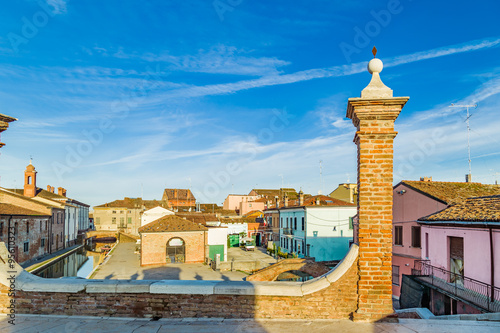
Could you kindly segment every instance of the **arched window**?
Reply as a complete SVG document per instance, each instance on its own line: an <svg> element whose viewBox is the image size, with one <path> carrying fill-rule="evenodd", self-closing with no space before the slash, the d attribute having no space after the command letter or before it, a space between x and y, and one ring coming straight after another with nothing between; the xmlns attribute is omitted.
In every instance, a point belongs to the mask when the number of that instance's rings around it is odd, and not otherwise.
<svg viewBox="0 0 500 333"><path fill-rule="evenodd" d="M184 263L185 261L185 244L184 240L178 237L175 237L168 240L166 248L166 263Z"/></svg>

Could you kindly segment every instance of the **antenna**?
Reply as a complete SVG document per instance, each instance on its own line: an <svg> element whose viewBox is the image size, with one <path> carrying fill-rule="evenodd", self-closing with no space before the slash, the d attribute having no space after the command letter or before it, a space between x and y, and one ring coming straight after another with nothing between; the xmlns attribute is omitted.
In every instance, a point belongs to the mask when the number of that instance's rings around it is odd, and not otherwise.
<svg viewBox="0 0 500 333"><path fill-rule="evenodd" d="M468 156L468 163L469 167L468 182L469 180L470 182L472 173L471 172L471 164L470 143L470 125L469 120L471 116L469 112L469 108L473 108L471 107L477 108L477 104L469 105L456 105L452 103L449 107L466 108L467 112L466 122L467 126L467 136Z"/></svg>

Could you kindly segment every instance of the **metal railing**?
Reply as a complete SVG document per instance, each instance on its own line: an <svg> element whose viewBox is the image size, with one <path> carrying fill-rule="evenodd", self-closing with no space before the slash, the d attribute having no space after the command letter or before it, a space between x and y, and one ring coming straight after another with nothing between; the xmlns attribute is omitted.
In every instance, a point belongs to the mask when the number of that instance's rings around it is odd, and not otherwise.
<svg viewBox="0 0 500 333"><path fill-rule="evenodd" d="M291 228L283 228L282 231L283 229L283 234L286 235L293 235L293 229Z"/></svg>
<svg viewBox="0 0 500 333"><path fill-rule="evenodd" d="M500 289L489 284L467 277L462 274L449 271L439 267L431 266L429 260L416 260L411 274L421 281L436 287L454 296L477 306L489 312L500 312Z"/></svg>

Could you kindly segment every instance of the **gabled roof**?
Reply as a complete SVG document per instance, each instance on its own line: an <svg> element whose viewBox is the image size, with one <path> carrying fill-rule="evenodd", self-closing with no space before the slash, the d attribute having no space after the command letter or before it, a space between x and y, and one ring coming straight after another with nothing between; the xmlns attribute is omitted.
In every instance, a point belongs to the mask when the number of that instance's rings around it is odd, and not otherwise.
<svg viewBox="0 0 500 333"><path fill-rule="evenodd" d="M175 215L168 215L163 217L141 227L137 230L141 233L160 232L170 232L177 231L175 232L190 231L206 231L209 229L204 226L190 221Z"/></svg>
<svg viewBox="0 0 500 333"><path fill-rule="evenodd" d="M94 207L97 208L116 208L137 209L141 209L143 206L147 209L153 208L158 206L162 207L166 207L166 203L164 201L150 200L142 200L142 198L130 198L126 197L122 200L117 200Z"/></svg>
<svg viewBox="0 0 500 333"><path fill-rule="evenodd" d="M50 215L45 213L39 212L22 207L10 204L4 203L0 203L0 215L9 215L30 216L46 216L50 217Z"/></svg>
<svg viewBox="0 0 500 333"><path fill-rule="evenodd" d="M403 184L421 193L448 205L460 203L469 198L474 197L494 195L500 194L500 186L496 185L489 185L478 183L456 182L421 181L402 181L394 187Z"/></svg>
<svg viewBox="0 0 500 333"><path fill-rule="evenodd" d="M287 194L289 199L294 199L298 197L298 194L295 189L291 188L282 188L280 189L253 189L250 193L254 192L263 197L268 197L266 198L273 200L277 195L282 201L282 197L285 193Z"/></svg>
<svg viewBox="0 0 500 333"><path fill-rule="evenodd" d="M30 197L24 196L24 192L22 189L19 195L19 191L15 189L9 189L1 188L0 186L0 189L5 195L9 195L28 202L35 203L39 205L46 207L44 208L57 209L63 209L65 208L61 207L62 203L60 202L48 199L50 201L52 201L52 203L47 203L43 201L35 199Z"/></svg>
<svg viewBox="0 0 500 333"><path fill-rule="evenodd" d="M195 200L195 198L191 191L188 189L165 189L164 192L163 196L163 200L176 200L174 199L181 200Z"/></svg>
<svg viewBox="0 0 500 333"><path fill-rule="evenodd" d="M317 199L319 199L319 206L338 206L353 207L358 206L355 204L351 203L341 200L329 197L330 196L321 195L317 195L315 196L311 196L304 200L304 206L318 206L316 203Z"/></svg>
<svg viewBox="0 0 500 333"><path fill-rule="evenodd" d="M59 201L63 200L65 201L70 199L68 198L51 192L38 187L37 186L35 196L47 199ZM24 195L24 189L8 189L8 190L20 195Z"/></svg>
<svg viewBox="0 0 500 333"><path fill-rule="evenodd" d="M177 212L176 215L180 217L184 218L190 221L198 224L200 223L204 225L208 222L212 222L219 221L219 220L215 214L205 213L194 212L192 213L187 213Z"/></svg>
<svg viewBox="0 0 500 333"><path fill-rule="evenodd" d="M441 211L419 219L419 221L448 221L481 222L500 222L500 195L495 195L493 196L489 196L470 198L467 199L462 203L450 206Z"/></svg>

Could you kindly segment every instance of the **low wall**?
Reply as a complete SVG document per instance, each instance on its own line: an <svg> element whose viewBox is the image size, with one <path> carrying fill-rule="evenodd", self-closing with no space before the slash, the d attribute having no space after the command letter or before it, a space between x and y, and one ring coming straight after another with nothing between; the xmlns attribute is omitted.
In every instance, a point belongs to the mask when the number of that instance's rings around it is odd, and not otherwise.
<svg viewBox="0 0 500 333"><path fill-rule="evenodd" d="M353 245L349 253L335 269L324 275L306 282L273 282L170 280L155 281L137 280L90 280L69 278L53 279L46 279L34 276L23 270L16 262L8 260L8 253L4 243L0 243L0 313L40 314L49 315L76 315L103 316L181 318L203 317L250 318L350 319L357 308L358 254L358 247Z"/></svg>

